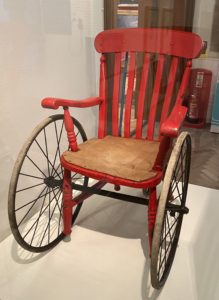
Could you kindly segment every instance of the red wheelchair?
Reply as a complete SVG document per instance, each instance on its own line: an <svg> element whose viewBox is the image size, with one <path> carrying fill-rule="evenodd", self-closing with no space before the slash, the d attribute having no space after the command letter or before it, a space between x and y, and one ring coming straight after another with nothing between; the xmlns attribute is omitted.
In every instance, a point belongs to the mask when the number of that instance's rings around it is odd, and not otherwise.
<svg viewBox="0 0 219 300"><path fill-rule="evenodd" d="M186 199L189 177L191 150L191 137L186 131L179 134L181 126L188 109L183 105L190 73L192 59L198 57L202 49L203 42L198 35L186 32L163 29L149 29L134 28L107 30L98 34L95 40L95 48L100 54L100 81L99 96L82 100L68 100L56 98L46 98L42 100L42 107L56 110L62 106L64 114L50 116L36 127L22 148L16 162L12 175L9 192L9 219L12 232L17 242L25 249L35 252L45 251L53 247L66 236L71 234L72 227L75 222L84 201L94 194L115 198L148 206L148 231L151 262L151 278L152 286L158 289L165 283L173 262L178 242L184 214L187 214ZM98 137L88 140L81 124L69 112L70 107L84 108L93 106L99 106L99 118ZM108 98L107 77L107 58L110 53L114 63L112 99ZM136 197L119 193L120 185L147 190L149 197ZM110 135L107 132L108 104L112 102L112 123ZM131 116L134 99L136 103L136 121L134 134L131 129ZM103 186L107 183L114 184L115 191L104 190ZM147 105L149 109L146 126L144 113ZM142 68L138 68L139 56L143 60ZM161 182L162 188L158 197L157 187Z"/></svg>

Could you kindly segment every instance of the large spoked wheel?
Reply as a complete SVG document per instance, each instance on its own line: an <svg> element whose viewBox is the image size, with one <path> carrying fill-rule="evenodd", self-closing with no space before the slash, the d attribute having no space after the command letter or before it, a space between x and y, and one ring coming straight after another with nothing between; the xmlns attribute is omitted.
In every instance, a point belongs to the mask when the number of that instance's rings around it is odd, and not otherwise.
<svg viewBox="0 0 219 300"><path fill-rule="evenodd" d="M63 115L55 115L47 118L36 127L29 138L23 146L20 152L14 167L11 179L9 191L9 201L8 206L9 220L12 232L17 242L25 249L34 252L40 252L45 251L53 247L64 238L63 230L62 193L63 170L60 164L60 155L66 150L68 150L68 142L64 128ZM88 140L81 125L77 120L73 119L78 143ZM72 182L85 186L88 184L88 178L72 172ZM82 202L73 208L72 223L75 221L82 204ZM74 198L81 196L81 192L74 192Z"/></svg>
<svg viewBox="0 0 219 300"><path fill-rule="evenodd" d="M158 204L155 227L153 236L151 256L151 283L154 288L159 289L165 282L169 274L174 258L179 238L184 213L188 213L188 209L185 207L190 169L191 151L191 137L187 132L183 132L178 138L172 151L166 171L162 189Z"/></svg>

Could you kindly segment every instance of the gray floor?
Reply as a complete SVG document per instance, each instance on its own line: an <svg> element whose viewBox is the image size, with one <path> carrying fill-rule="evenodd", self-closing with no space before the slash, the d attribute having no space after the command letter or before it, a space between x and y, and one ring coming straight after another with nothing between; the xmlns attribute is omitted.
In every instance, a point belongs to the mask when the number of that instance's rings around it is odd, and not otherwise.
<svg viewBox="0 0 219 300"><path fill-rule="evenodd" d="M219 134L209 132L211 127L207 126L203 129L198 129L184 128L184 130L189 131L192 137L192 162L190 176L190 183L197 185L203 186L216 189L219 189Z"/></svg>

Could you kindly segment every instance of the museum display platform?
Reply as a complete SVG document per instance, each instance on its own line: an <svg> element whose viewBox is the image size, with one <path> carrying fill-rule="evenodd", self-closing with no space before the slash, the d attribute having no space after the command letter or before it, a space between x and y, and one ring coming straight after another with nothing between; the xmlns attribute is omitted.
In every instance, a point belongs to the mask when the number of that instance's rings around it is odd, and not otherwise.
<svg viewBox="0 0 219 300"><path fill-rule="evenodd" d="M189 185L187 204L190 210L189 214L185 215L179 245L170 275L164 287L159 292L150 288L149 259L147 240L147 222L145 216L148 207L93 195L83 206L76 225L73 229L70 240L63 241L51 251L40 254L34 254L26 251L19 247L11 235L0 244L0 300L9 300L43 299L86 300L119 300L123 299L130 300L183 300L187 299L194 300L219 299L219 261L218 257L219 249L219 237L218 233L219 215L219 191L194 185ZM141 195L141 190L129 189L128 194ZM120 191L126 193L128 188L124 188Z"/></svg>

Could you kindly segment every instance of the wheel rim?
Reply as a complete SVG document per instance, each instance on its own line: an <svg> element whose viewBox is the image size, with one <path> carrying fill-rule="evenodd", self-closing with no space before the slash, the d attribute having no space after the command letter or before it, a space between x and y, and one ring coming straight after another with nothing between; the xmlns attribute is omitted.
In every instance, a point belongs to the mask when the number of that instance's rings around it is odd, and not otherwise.
<svg viewBox="0 0 219 300"><path fill-rule="evenodd" d="M164 191L161 195L158 207L156 222L152 247L152 257L151 261L152 267L152 284L156 289L163 285L167 278L173 262L179 238L182 223L183 215L182 211L176 209L185 207L189 176L191 149L191 137L186 133L182 133L179 139L178 145L174 149L170 159L173 157L170 167L168 166L164 181ZM166 183L165 181L167 175Z"/></svg>
<svg viewBox="0 0 219 300"><path fill-rule="evenodd" d="M31 251L40 252L49 249L58 243L64 236L63 232L62 195L63 170L60 164L60 156L64 151L68 149L68 142L64 128L63 115L57 115L48 118L37 127L23 147L14 168L9 191L9 219L13 234L20 245L26 249ZM79 143L86 140L86 136L80 124L75 119L75 129L77 137ZM73 172L72 177L72 181L82 185L87 184L88 179ZM81 204L74 208L73 217L75 219L74 211L77 215ZM78 193L73 196L77 197Z"/></svg>

